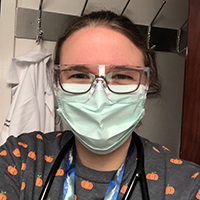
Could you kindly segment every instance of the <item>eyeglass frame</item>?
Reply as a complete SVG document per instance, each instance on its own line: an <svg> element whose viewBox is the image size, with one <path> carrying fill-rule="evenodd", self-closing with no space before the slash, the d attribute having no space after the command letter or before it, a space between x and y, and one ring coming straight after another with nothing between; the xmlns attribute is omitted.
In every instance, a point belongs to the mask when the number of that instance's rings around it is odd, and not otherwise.
<svg viewBox="0 0 200 200"><path fill-rule="evenodd" d="M127 92L116 92L112 90L109 86L109 84L106 79L106 77L109 73L105 74L105 76L101 76L93 74L94 73L86 72L91 75L94 79L91 83L89 89L84 92L73 92L67 91L64 89L60 80L60 75L62 71L67 71L67 69L60 69L60 67L69 66L87 66L96 65L94 64L55 64L54 67L54 76L56 81L56 85L58 81L62 90L65 92L72 94L84 94L90 91L93 86L97 80L97 79L101 79L102 83L106 83L106 87L112 92L116 94L127 94L135 92L139 87L140 86L142 74L145 72L147 72L147 80L145 86L148 82L149 85L150 69L150 68L146 66L140 66L122 65L103 65L106 66L117 66L132 67L136 67L142 69L144 70L140 70L134 69L134 70L139 72L140 75L139 80L137 87L133 91ZM98 66L101 64L95 64ZM69 69L68 71L70 71ZM111 73L113 72L109 72ZM104 86L105 88L105 85Z"/></svg>

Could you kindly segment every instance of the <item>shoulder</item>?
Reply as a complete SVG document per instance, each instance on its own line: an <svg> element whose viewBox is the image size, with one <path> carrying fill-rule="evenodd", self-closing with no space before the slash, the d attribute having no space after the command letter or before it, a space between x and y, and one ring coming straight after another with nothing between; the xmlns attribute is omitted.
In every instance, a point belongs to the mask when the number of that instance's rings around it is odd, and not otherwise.
<svg viewBox="0 0 200 200"><path fill-rule="evenodd" d="M45 134L40 132L25 133L17 137L12 136L8 138L5 144L0 147L0 173L3 181L0 181L0 191L6 192L7 199L15 199L16 196L20 196L26 199L38 199L38 195L40 194L42 184L46 179L49 172L60 150L67 142L72 135L72 133L68 131L63 132L54 132ZM57 187L62 188L63 177L64 173L58 175L54 182L54 187L59 186ZM65 161L63 160L60 170L64 171ZM62 195L62 189L60 189L59 195ZM26 187L26 190L23 188Z"/></svg>
<svg viewBox="0 0 200 200"><path fill-rule="evenodd" d="M185 169L191 169L200 170L200 166L192 162L188 161L178 158L172 153L168 147L166 147L166 146L151 142L149 140L142 138L140 138L142 141L144 148L144 149L146 156L145 156L147 160L149 160L149 163L151 159L155 159L159 160L162 164L165 164L167 168L166 169L172 170L174 169L178 169L176 168L177 166L179 170L180 169L184 170ZM148 158L149 156L149 159Z"/></svg>
<svg viewBox="0 0 200 200"><path fill-rule="evenodd" d="M8 162L8 160L16 162L22 162L22 160L24 160L28 157L36 158L36 156L43 156L48 153L50 153L56 156L60 150L62 148L72 135L72 133L68 131L64 131L66 132L55 132L47 133L45 134L41 132L37 132L25 133L18 136L19 137L10 136L7 140L0 148L0 158L2 162L4 161Z"/></svg>
<svg viewBox="0 0 200 200"><path fill-rule="evenodd" d="M57 132L44 133L36 131L34 132L20 134L18 137L10 136L7 140L0 148L3 148L12 146L19 145L25 148L26 148L30 145L31 146L33 146L39 143L43 144L48 143L60 143L64 145L65 141L66 143L72 135L73 134L69 131L59 132Z"/></svg>
<svg viewBox="0 0 200 200"><path fill-rule="evenodd" d="M145 164L146 168L147 178L152 182L151 178L153 177L152 173L156 179L160 181L160 184L165 184L165 195L171 196L171 198L173 194L174 199L184 198L182 199L196 199L195 195L196 196L200 188L200 166L192 162L187 161L179 158L176 158L170 150L170 149L162 145L157 144L149 141L141 137L144 146L145 156Z"/></svg>

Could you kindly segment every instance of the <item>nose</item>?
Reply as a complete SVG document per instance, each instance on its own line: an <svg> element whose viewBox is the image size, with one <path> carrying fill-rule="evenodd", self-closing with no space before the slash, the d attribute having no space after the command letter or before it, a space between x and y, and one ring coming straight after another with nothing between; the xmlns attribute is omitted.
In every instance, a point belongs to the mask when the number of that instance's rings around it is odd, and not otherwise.
<svg viewBox="0 0 200 200"><path fill-rule="evenodd" d="M98 77L93 83L92 87L90 91L89 98L90 99L94 94L100 96L98 97L102 97L102 95L106 95L107 99L110 101L111 101L110 96L110 92L107 86L107 84L104 78L100 77Z"/></svg>

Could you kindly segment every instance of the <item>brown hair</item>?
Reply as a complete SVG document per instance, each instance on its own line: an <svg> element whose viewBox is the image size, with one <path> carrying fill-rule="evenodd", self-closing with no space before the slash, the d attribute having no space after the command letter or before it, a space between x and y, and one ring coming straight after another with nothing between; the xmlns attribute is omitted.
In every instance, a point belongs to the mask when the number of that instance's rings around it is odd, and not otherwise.
<svg viewBox="0 0 200 200"><path fill-rule="evenodd" d="M119 32L126 36L128 38L141 50L144 56L144 65L150 67L151 79L150 89L150 93L159 93L161 89L161 85L159 81L158 76L155 51L147 48L147 37L141 34L138 29L136 25L130 20L126 17L121 15L118 15L110 11L98 11L96 12L92 12L89 14L79 17L75 18L73 22L69 24L66 30L63 35L59 38L56 45L55 54L55 58L54 62L55 64L59 64L60 58L60 54L62 46L65 40L71 35L75 32L81 29L89 26L98 27L103 26L101 27L106 27Z"/></svg>

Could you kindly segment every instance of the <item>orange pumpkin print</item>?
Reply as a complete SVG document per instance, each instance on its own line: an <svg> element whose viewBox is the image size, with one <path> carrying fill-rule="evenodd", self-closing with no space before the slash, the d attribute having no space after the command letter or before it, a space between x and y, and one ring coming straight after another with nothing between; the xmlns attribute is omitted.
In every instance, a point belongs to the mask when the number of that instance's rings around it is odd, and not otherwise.
<svg viewBox="0 0 200 200"><path fill-rule="evenodd" d="M157 151L155 152L160 153L160 151L154 147L152 147L154 151Z"/></svg>
<svg viewBox="0 0 200 200"><path fill-rule="evenodd" d="M166 195L170 194L170 195L174 194L175 190L172 186L168 185L166 188L165 193Z"/></svg>
<svg viewBox="0 0 200 200"><path fill-rule="evenodd" d="M0 200L6 200L7 198L6 194L5 196L6 192L1 191L0 196Z"/></svg>
<svg viewBox="0 0 200 200"><path fill-rule="evenodd" d="M26 163L23 162L21 166L21 170L25 170L26 168Z"/></svg>
<svg viewBox="0 0 200 200"><path fill-rule="evenodd" d="M165 150L170 151L167 147L163 146L161 147Z"/></svg>
<svg viewBox="0 0 200 200"><path fill-rule="evenodd" d="M121 193L125 194L126 191L128 187L127 184L125 185L123 185L120 191Z"/></svg>
<svg viewBox="0 0 200 200"><path fill-rule="evenodd" d="M49 163L53 161L53 160L52 156L49 156L45 155L45 157L44 157L46 162L50 162Z"/></svg>
<svg viewBox="0 0 200 200"><path fill-rule="evenodd" d="M13 152L13 154L17 157L21 157L21 156L20 152L18 148L16 148Z"/></svg>
<svg viewBox="0 0 200 200"><path fill-rule="evenodd" d="M199 172L196 172L195 174L190 177L192 178L196 178L199 174Z"/></svg>
<svg viewBox="0 0 200 200"><path fill-rule="evenodd" d="M7 151L5 150L4 150L0 152L1 157L2 156L6 156L7 155Z"/></svg>
<svg viewBox="0 0 200 200"><path fill-rule="evenodd" d="M27 144L20 142L18 142L18 145L23 146L21 147L27 148L29 146Z"/></svg>
<svg viewBox="0 0 200 200"><path fill-rule="evenodd" d="M148 173L146 176L147 179L152 180L158 180L159 176L155 173L157 172L151 172L153 173Z"/></svg>
<svg viewBox="0 0 200 200"><path fill-rule="evenodd" d="M81 183L81 187L87 190L91 190L93 187L93 183L89 182L90 181L83 180Z"/></svg>
<svg viewBox="0 0 200 200"><path fill-rule="evenodd" d="M74 200L77 200L77 196L75 194L74 196Z"/></svg>
<svg viewBox="0 0 200 200"><path fill-rule="evenodd" d="M7 170L10 174L15 175L19 172L17 170L15 165L14 167L12 166L8 166Z"/></svg>
<svg viewBox="0 0 200 200"><path fill-rule="evenodd" d="M182 160L178 159L171 158L170 161L171 163L180 165L184 162Z"/></svg>
<svg viewBox="0 0 200 200"><path fill-rule="evenodd" d="M36 138L43 140L43 138L39 133L38 135L37 133Z"/></svg>
<svg viewBox="0 0 200 200"><path fill-rule="evenodd" d="M26 185L25 184L25 182L22 182L21 186L21 190L25 190L24 189Z"/></svg>
<svg viewBox="0 0 200 200"><path fill-rule="evenodd" d="M36 160L36 156L35 152L31 151L28 153L28 157L33 158L31 159Z"/></svg>
<svg viewBox="0 0 200 200"><path fill-rule="evenodd" d="M64 170L60 168L61 169L58 169L55 176L63 176L64 174Z"/></svg>
<svg viewBox="0 0 200 200"><path fill-rule="evenodd" d="M35 184L36 186L41 187L43 184L43 180L41 179L41 175L37 175L36 181Z"/></svg>
<svg viewBox="0 0 200 200"><path fill-rule="evenodd" d="M196 198L200 200L200 189L199 189L196 195Z"/></svg>
<svg viewBox="0 0 200 200"><path fill-rule="evenodd" d="M59 133L55 136L57 137L63 134L61 133Z"/></svg>

